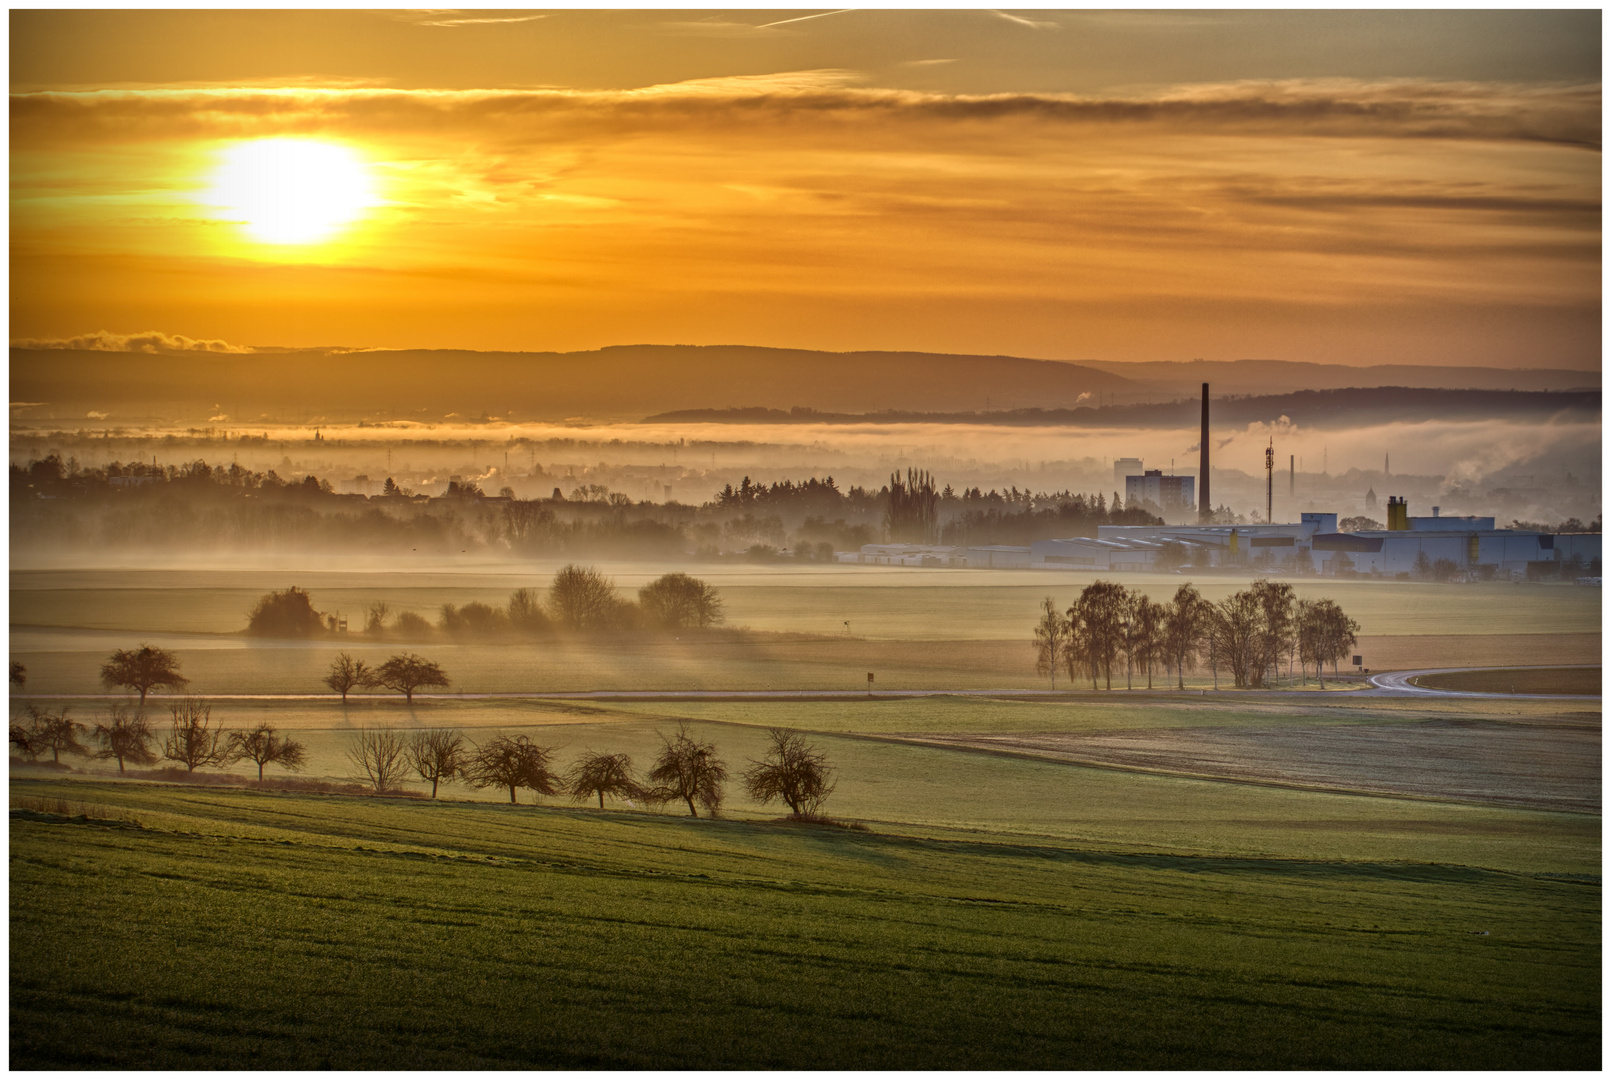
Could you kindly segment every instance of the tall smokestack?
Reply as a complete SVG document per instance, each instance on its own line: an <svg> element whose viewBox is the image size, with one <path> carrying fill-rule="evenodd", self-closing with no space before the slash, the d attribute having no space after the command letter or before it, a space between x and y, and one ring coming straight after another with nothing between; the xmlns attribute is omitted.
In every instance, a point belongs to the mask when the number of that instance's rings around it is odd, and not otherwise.
<svg viewBox="0 0 1611 1080"><path fill-rule="evenodd" d="M1203 382L1202 388L1200 451L1200 459L1198 483L1198 500L1200 521L1206 523L1212 515L1212 506L1210 490L1209 413L1209 383Z"/></svg>

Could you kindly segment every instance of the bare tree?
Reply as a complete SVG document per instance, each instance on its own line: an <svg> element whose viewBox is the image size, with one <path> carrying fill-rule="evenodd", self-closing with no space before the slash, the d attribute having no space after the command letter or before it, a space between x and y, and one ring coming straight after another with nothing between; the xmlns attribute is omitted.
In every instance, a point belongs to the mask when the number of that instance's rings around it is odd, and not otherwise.
<svg viewBox="0 0 1611 1080"><path fill-rule="evenodd" d="M939 539L937 508L940 496L932 477L926 470L909 469L904 482L898 472L891 474L885 524L891 542L934 543Z"/></svg>
<svg viewBox="0 0 1611 1080"><path fill-rule="evenodd" d="M9 741L26 760L35 761L44 748L37 738L33 726L22 721L20 717L9 724Z"/></svg>
<svg viewBox="0 0 1611 1080"><path fill-rule="evenodd" d="M259 783L263 780L265 764L276 763L291 771L299 771L305 763L306 749L304 744L278 734L275 728L265 722L250 731L230 733L229 744L232 756L237 760L246 759L254 761L259 767Z"/></svg>
<svg viewBox="0 0 1611 1080"><path fill-rule="evenodd" d="M696 804L703 805L711 815L718 811L723 799L723 787L728 775L725 763L718 758L713 744L697 742L689 733L686 724L679 724L677 734L671 740L661 736L664 745L649 776L650 780L660 786L657 795L661 801L684 800L694 818L698 816Z"/></svg>
<svg viewBox="0 0 1611 1080"><path fill-rule="evenodd" d="M536 590L528 588L521 588L512 593L507 604L507 616L510 623L517 631L528 633L538 632L547 629L549 621L541 606L540 598Z"/></svg>
<svg viewBox="0 0 1611 1080"><path fill-rule="evenodd" d="M1168 609L1144 594L1134 594L1130 618L1129 641L1129 652L1146 672L1148 689L1153 689L1152 674L1154 665L1166 655L1166 628Z"/></svg>
<svg viewBox="0 0 1611 1080"><path fill-rule="evenodd" d="M60 764L60 753L65 752L86 757L91 751L82 743L80 736L85 730L84 726L71 718L70 707L64 706L60 712L52 712L31 704L27 708L28 719L24 744L19 744L19 748L30 747L34 756L47 750L51 751L54 764ZM14 735L12 742L18 741Z"/></svg>
<svg viewBox="0 0 1611 1080"><path fill-rule="evenodd" d="M16 661L11 661L9 671L9 680L10 684L19 688L23 687L26 683L27 678L25 665Z"/></svg>
<svg viewBox="0 0 1611 1080"><path fill-rule="evenodd" d="M607 627L614 618L617 598L611 580L594 568L568 564L556 573L548 590L547 601L550 614L558 622L570 629L583 630Z"/></svg>
<svg viewBox="0 0 1611 1080"><path fill-rule="evenodd" d="M353 740L348 746L347 755L356 770L355 778L365 781L378 793L396 790L406 774L407 739L400 730L388 727L375 729L361 728L355 731Z"/></svg>
<svg viewBox="0 0 1611 1080"><path fill-rule="evenodd" d="M1333 663L1335 676L1337 661L1348 655L1357 643L1358 622L1347 616L1330 598L1312 602L1298 601L1296 616L1296 632L1300 659L1303 664L1314 663L1322 690L1324 687L1324 664L1329 661Z"/></svg>
<svg viewBox="0 0 1611 1080"><path fill-rule="evenodd" d="M407 701L411 704L413 691L422 687L448 687L450 682L440 666L413 653L393 655L375 671L372 678L372 685L380 685L405 694Z"/></svg>
<svg viewBox="0 0 1611 1080"><path fill-rule="evenodd" d="M117 759L120 774L124 774L127 761L141 766L153 764L160 759L150 745L155 737L145 716L139 712L131 716L127 707L121 703L112 703L108 710L108 723L96 723L91 736L102 747L94 756L98 759Z"/></svg>
<svg viewBox="0 0 1611 1080"><path fill-rule="evenodd" d="M1203 609L1205 602L1189 582L1180 586L1164 610L1161 649L1168 659L1174 661L1177 671L1177 688L1184 689L1183 673L1186 667L1190 666L1201 649L1206 617Z"/></svg>
<svg viewBox="0 0 1611 1080"><path fill-rule="evenodd" d="M596 795L601 810L604 806L604 795L609 794L625 799L644 796L643 790L634 777L630 756L623 754L607 754L588 751L574 763L566 775L565 786L574 799L585 799Z"/></svg>
<svg viewBox="0 0 1611 1080"><path fill-rule="evenodd" d="M463 771L471 760L463 736L457 732L439 729L417 731L411 736L407 749L407 762L422 778L432 784L432 799L436 798L440 781L452 779Z"/></svg>
<svg viewBox="0 0 1611 1080"><path fill-rule="evenodd" d="M347 652L342 652L332 663L324 682L332 689L340 694L344 705L349 691L355 688L376 686L375 675L362 660L354 660Z"/></svg>
<svg viewBox="0 0 1611 1080"><path fill-rule="evenodd" d="M1059 668L1067 666L1069 649L1072 643L1073 629L1068 618L1058 612L1052 597L1048 596L1042 602L1042 615L1034 630L1033 642L1036 652L1036 674L1050 677L1051 687L1055 690L1056 674Z"/></svg>
<svg viewBox="0 0 1611 1080"><path fill-rule="evenodd" d="M149 690L160 688L182 691L190 681L179 673L180 662L175 655L163 649L143 644L138 650L116 650L102 667L100 677L103 684L109 689L124 687L138 691L142 710Z"/></svg>
<svg viewBox="0 0 1611 1080"><path fill-rule="evenodd" d="M384 633L385 623L391 612L390 605L384 601L375 601L370 604L367 610L367 615L364 632L368 635L379 637Z"/></svg>
<svg viewBox="0 0 1611 1080"><path fill-rule="evenodd" d="M763 804L776 798L782 800L796 817L816 818L822 804L834 789L833 768L827 764L826 754L807 743L801 733L772 727L767 733L770 743L768 754L763 761L752 761L742 777L749 794Z"/></svg>
<svg viewBox="0 0 1611 1080"><path fill-rule="evenodd" d="M512 804L517 803L517 787L525 787L544 795L554 795L560 790L558 778L548 769L555 748L541 746L531 742L527 736L510 737L499 735L478 748L462 774L475 787L508 787Z"/></svg>
<svg viewBox="0 0 1611 1080"><path fill-rule="evenodd" d="M1070 621L1079 627L1085 654L1092 673L1094 687L1097 674L1104 676L1107 689L1112 690L1112 666L1125 645L1127 629L1126 611L1128 591L1122 584L1096 581L1085 588L1069 612Z"/></svg>
<svg viewBox="0 0 1611 1080"><path fill-rule="evenodd" d="M163 757L186 765L187 772L194 772L195 768L217 766L229 763L233 758L224 729L211 727L210 704L200 697L187 697L169 706L174 723L164 743Z"/></svg>
<svg viewBox="0 0 1611 1080"><path fill-rule="evenodd" d="M650 625L667 629L704 628L723 621L723 602L716 589L703 581L680 572L666 574L640 589L638 593L640 607Z"/></svg>

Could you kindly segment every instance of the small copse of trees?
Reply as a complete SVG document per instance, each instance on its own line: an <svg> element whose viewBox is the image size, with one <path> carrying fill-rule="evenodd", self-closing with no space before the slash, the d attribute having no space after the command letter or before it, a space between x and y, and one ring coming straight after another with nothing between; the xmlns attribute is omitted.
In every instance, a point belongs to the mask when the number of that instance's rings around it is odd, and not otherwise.
<svg viewBox="0 0 1611 1080"><path fill-rule="evenodd" d="M1032 636L1037 673L1055 682L1058 671L1075 680L1088 678L1092 688L1112 689L1116 667L1122 662L1127 688L1144 673L1147 687L1152 688L1154 668L1175 669L1177 687L1184 688L1184 671L1207 661L1217 686L1221 668L1229 672L1235 688L1266 688L1285 663L1289 672L1295 659L1304 665L1336 662L1356 645L1359 626L1331 600L1297 601L1291 584L1260 579L1216 604L1208 602L1188 583L1180 586L1169 603L1163 604L1117 583L1097 581L1086 587L1067 611L1060 614L1052 597L1044 600Z"/></svg>

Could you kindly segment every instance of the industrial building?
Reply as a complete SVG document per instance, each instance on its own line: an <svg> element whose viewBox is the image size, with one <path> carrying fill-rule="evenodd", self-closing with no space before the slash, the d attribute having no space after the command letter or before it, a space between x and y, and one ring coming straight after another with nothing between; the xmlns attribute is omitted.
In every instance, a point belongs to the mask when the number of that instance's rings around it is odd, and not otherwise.
<svg viewBox="0 0 1611 1080"><path fill-rule="evenodd" d="M1195 505L1194 488L1194 478L1189 476L1166 475L1160 470L1146 470L1139 475L1125 476L1125 505L1130 506L1139 501L1148 502L1165 510L1191 509Z"/></svg>
<svg viewBox="0 0 1611 1080"><path fill-rule="evenodd" d="M1337 513L1302 513L1297 524L1098 526L1098 536L1041 540L1027 547L997 545L969 547L895 544L865 545L860 551L835 553L838 561L878 565L1107 571L1173 570L1179 568L1242 568L1255 571L1398 577L1429 573L1441 580L1556 578L1575 560L1579 567L1570 579L1598 585L1601 555L1601 534L1564 534L1495 528L1494 517L1445 517L1435 505L1430 516L1411 516L1404 496L1388 496L1386 529L1340 534ZM1140 458L1119 458L1114 463L1116 478L1123 475L1127 501L1148 501L1164 509L1189 509L1193 502L1193 476L1164 476L1161 470L1143 470ZM1199 485L1199 521L1210 521L1209 384L1202 385ZM1268 509L1273 491L1273 449L1266 454ZM1366 501L1373 506L1377 497L1372 488Z"/></svg>

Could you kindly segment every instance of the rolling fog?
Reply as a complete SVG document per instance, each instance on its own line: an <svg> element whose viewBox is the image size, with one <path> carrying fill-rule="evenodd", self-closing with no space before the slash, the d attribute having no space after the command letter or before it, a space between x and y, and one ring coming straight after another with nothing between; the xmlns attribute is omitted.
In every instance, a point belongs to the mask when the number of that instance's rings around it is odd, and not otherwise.
<svg viewBox="0 0 1611 1080"><path fill-rule="evenodd" d="M11 460L18 465L54 452L85 467L138 459L168 465L195 461L325 479L336 492L378 494L386 477L419 494L441 495L450 479L478 484L489 496L509 487L519 497L601 497L601 488L633 500L698 505L745 476L760 482L833 476L841 490L882 487L894 469L927 468L942 487L1123 494L1111 464L1118 457L1142 457L1145 467L1196 475L1197 432L1152 429L1102 430L957 424L466 424L462 426L398 422L384 425L234 429L126 428L64 432L13 426ZM1307 510L1333 510L1344 516L1367 513L1366 492L1374 488L1380 510L1388 493L1408 496L1412 513L1479 514L1553 524L1574 516L1587 522L1600 513L1600 426L1595 422L1433 421L1310 431L1288 423L1214 431L1213 502L1251 517L1264 515L1263 450L1273 437L1276 457L1275 501L1277 521ZM1298 458L1295 486L1289 474L1289 457ZM1384 455L1390 455L1391 476L1383 477Z"/></svg>

